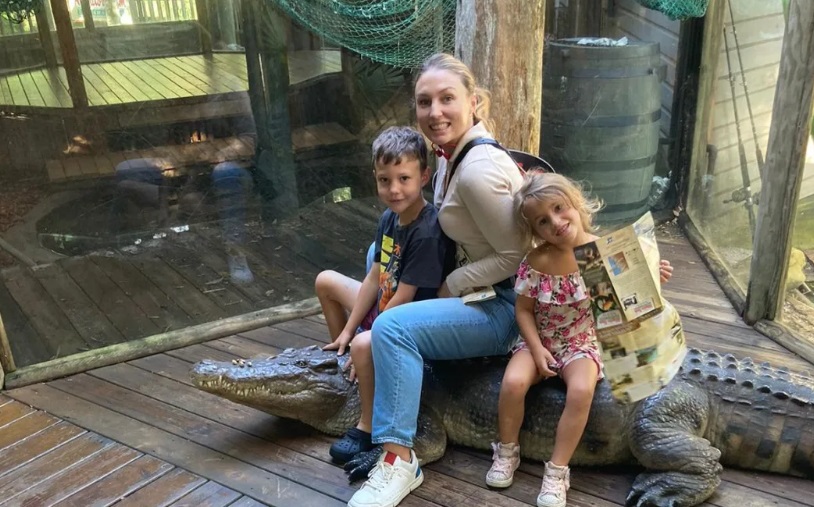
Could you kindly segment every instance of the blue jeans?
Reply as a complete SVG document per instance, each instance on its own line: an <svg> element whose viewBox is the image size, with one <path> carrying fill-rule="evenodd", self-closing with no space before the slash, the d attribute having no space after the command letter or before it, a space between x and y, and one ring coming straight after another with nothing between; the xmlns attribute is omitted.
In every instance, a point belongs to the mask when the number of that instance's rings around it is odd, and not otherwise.
<svg viewBox="0 0 814 507"><path fill-rule="evenodd" d="M515 293L510 289L495 288L499 297L477 304L465 305L460 298L447 298L408 303L383 312L374 322L372 329L372 350L375 369L375 382L372 438L374 443L394 443L412 448L416 430L422 385L424 360L445 360L508 354L519 333L514 316Z"/></svg>

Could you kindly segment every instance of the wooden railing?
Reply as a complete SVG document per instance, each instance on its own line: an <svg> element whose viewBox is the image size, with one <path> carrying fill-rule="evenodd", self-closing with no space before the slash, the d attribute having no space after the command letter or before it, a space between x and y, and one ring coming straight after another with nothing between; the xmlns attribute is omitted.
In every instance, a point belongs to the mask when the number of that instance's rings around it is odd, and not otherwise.
<svg viewBox="0 0 814 507"><path fill-rule="evenodd" d="M131 15L134 23L173 21L192 20L197 19L197 14L194 0L130 0L129 3Z"/></svg>
<svg viewBox="0 0 814 507"><path fill-rule="evenodd" d="M37 27L36 20L33 15L30 18L26 19L21 23L17 23L8 19L4 16L0 16L0 37L6 35L13 35L29 33L37 33Z"/></svg>
<svg viewBox="0 0 814 507"><path fill-rule="evenodd" d="M127 4L132 24L196 20L197 18L196 4L195 0L129 0ZM0 15L0 37L31 33L37 33L37 21L33 15L21 23L17 23ZM48 19L52 20L49 2L45 1ZM98 20L94 16L96 25L105 25ZM77 14L82 11L77 10Z"/></svg>

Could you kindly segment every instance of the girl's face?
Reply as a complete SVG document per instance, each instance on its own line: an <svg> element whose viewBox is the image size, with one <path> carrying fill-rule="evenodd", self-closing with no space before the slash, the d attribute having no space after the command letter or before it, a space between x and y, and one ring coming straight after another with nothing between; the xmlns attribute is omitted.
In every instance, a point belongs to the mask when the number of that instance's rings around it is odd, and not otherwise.
<svg viewBox="0 0 814 507"><path fill-rule="evenodd" d="M564 249L570 249L585 242L584 239L585 233L579 212L563 198L558 197L553 199L541 200L530 198L525 201L523 207L523 213L531 227L534 234L537 238L553 246Z"/></svg>
<svg viewBox="0 0 814 507"><path fill-rule="evenodd" d="M415 99L418 124L425 135L436 145L443 147L446 151L450 152L462 137L474 124L474 114L477 98L468 92L459 76L447 70L439 69L429 69L417 80L415 88Z"/></svg>

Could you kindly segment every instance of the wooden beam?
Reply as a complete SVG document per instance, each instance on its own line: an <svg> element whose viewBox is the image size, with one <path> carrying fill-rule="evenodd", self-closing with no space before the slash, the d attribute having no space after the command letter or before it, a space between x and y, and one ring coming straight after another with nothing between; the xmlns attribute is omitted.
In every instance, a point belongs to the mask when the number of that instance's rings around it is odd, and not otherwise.
<svg viewBox="0 0 814 507"><path fill-rule="evenodd" d="M703 182L710 169L707 148L711 137L714 118L713 113L715 109L715 87L717 76L717 71L723 40L724 17L727 7L726 0L710 0L704 24L702 53L700 67L698 74L698 88L695 113L695 124L692 136L692 145L690 159L690 177L693 181L679 188L681 204L685 203L689 213L693 216L703 216L703 209L706 204Z"/></svg>
<svg viewBox="0 0 814 507"><path fill-rule="evenodd" d="M21 368L7 375L5 388L10 389L45 381L162 352L212 340L263 327L320 313L321 308L317 298L312 298L294 303L291 303L168 332L144 338L116 344Z"/></svg>
<svg viewBox="0 0 814 507"><path fill-rule="evenodd" d="M271 145L259 146L256 168L267 179L276 194L270 202L266 202L266 211L276 218L296 214L299 207L299 199L294 158L289 107L289 82L288 45L290 26L290 19L279 11L272 3L259 0L252 0L257 14L256 21L257 40L263 79L263 95L266 108L266 129Z"/></svg>
<svg viewBox="0 0 814 507"><path fill-rule="evenodd" d="M601 15L601 0L569 0L567 7L566 20L568 31L567 37L596 37L600 35Z"/></svg>
<svg viewBox="0 0 814 507"><path fill-rule="evenodd" d="M359 58L348 49L343 47L341 50L341 66L344 85L348 96L349 105L349 124L345 126L354 134L359 133L363 127L364 113L364 108L360 101L359 91L357 88L357 77L354 73L355 64Z"/></svg>
<svg viewBox="0 0 814 507"><path fill-rule="evenodd" d="M814 3L810 0L791 0L782 48L778 78L773 106L773 118L770 130L758 212L744 319L750 325L761 319L777 320L782 309L794 221L805 164L807 141L810 135L814 89Z"/></svg>
<svg viewBox="0 0 814 507"><path fill-rule="evenodd" d="M195 0L197 14L200 42L201 42L202 52L205 55L212 55L213 48L211 32L211 22L207 0Z"/></svg>
<svg viewBox="0 0 814 507"><path fill-rule="evenodd" d="M58 64L55 50L49 26L46 3L43 2L38 4L35 14L39 38L44 54L45 63L48 68L56 68Z"/></svg>
<svg viewBox="0 0 814 507"><path fill-rule="evenodd" d="M535 154L539 154L542 91L543 49L545 18L545 0L484 0L476 2L460 2L456 13L456 36L455 55L471 68L479 84L490 91L492 95L491 115L495 125L493 134L504 146Z"/></svg>
<svg viewBox="0 0 814 507"><path fill-rule="evenodd" d="M545 11L544 24L545 36L556 37L556 8L557 0L546 0L545 5Z"/></svg>
<svg viewBox="0 0 814 507"><path fill-rule="evenodd" d="M72 99L73 107L77 109L86 109L88 105L88 100L83 78L76 44L67 4L64 0L50 0L53 13L69 87L69 92Z"/></svg>
<svg viewBox="0 0 814 507"><path fill-rule="evenodd" d="M702 18L694 18L683 21L680 26L678 55L676 65L676 82L671 112L669 165L672 171L672 183L668 197L671 203L683 206L685 202L686 186L691 174L694 136L696 128L696 116L698 112L698 94L700 90L699 82L704 48L703 43L706 17ZM705 93L709 93L709 88L705 88Z"/></svg>
<svg viewBox="0 0 814 507"><path fill-rule="evenodd" d="M81 0L80 3L83 16L84 25L85 29L91 31L95 31L95 24L93 18L90 0Z"/></svg>

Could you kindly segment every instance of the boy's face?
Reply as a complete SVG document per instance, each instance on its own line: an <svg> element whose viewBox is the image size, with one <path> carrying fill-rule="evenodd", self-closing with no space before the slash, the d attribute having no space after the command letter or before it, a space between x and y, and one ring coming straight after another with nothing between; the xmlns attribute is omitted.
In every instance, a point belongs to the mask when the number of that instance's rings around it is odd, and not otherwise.
<svg viewBox="0 0 814 507"><path fill-rule="evenodd" d="M378 195L381 201L389 207L392 211L401 216L412 211L418 212L423 207L422 188L429 181L429 169L421 167L420 163L417 159L401 157L400 163L386 163L377 162L374 171Z"/></svg>

